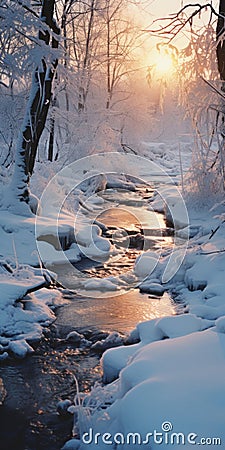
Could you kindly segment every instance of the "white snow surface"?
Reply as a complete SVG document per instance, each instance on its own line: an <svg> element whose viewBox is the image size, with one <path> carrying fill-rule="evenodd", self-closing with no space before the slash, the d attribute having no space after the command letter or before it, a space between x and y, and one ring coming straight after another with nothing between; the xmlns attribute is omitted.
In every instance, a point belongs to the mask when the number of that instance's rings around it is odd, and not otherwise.
<svg viewBox="0 0 225 450"><path fill-rule="evenodd" d="M41 285L49 275L49 271L33 268L41 265L40 258L48 268L48 265L79 261L83 255L98 258L107 257L111 248L110 242L101 236L102 232L100 226L95 225L82 214L75 218L76 208L73 214L65 208L61 210L58 218L57 213L57 207L64 193L60 178L50 194L51 199L50 203L41 205L36 216L30 211L28 205L23 205L17 208L17 203L12 193L7 191L7 186L0 186L0 190L4 193L4 199L0 213L0 240L1 244L0 257L0 286L1 290L0 299L0 360L4 360L9 356L24 357L29 353L33 352L32 344L41 339L45 328L55 320L54 307L63 303L60 291L44 289L31 293L26 293L31 287ZM105 180L100 177L93 181L88 180L86 184L92 196L97 186ZM31 204L33 210L37 209L38 203L37 197L32 195ZM38 175L37 179L42 180L36 193L40 194L40 186L43 190L45 182ZM49 171L42 170L42 174L49 175ZM72 200L78 199L76 192ZM111 283L114 290L118 288ZM57 274L51 274L56 278Z"/></svg>
<svg viewBox="0 0 225 450"><path fill-rule="evenodd" d="M156 267L159 259L159 254L158 256L156 252L148 251L147 251L138 256L135 263L134 270L135 275L141 278L142 279L146 277L152 273Z"/></svg>
<svg viewBox="0 0 225 450"><path fill-rule="evenodd" d="M219 335L213 330L208 330L204 332L194 332L187 336L146 345L143 349L137 352L131 363L121 372L119 393L121 398L117 407L117 420L122 427L122 431L125 435L132 430L139 432L144 436L151 430L162 430L162 423L167 420L171 422L174 431L183 433L187 436L191 432L196 433L199 437L218 436L224 441L225 435L223 424L224 409L223 394L225 386L224 378L225 364L224 358L225 340L224 334ZM153 443L152 448L158 448L157 444ZM173 445L168 445L168 448L173 448ZM190 448L186 444L183 448ZM124 448L129 448L125 444Z"/></svg>
<svg viewBox="0 0 225 450"><path fill-rule="evenodd" d="M195 210L189 206L190 227L183 215L177 190L165 188L162 194L164 205L157 195L152 205L159 209L163 207L168 218L186 240L190 230L192 238L184 259L170 281L162 286L166 289L172 289L177 299L185 304L185 314L148 321L138 324L132 335L140 338L138 343L108 350L103 354L102 361L105 381L111 383L106 386L96 386L87 397L83 407L79 407L80 439L73 439L63 448L84 450L88 446L82 442L82 433L92 431L101 433L96 445L93 441L88 447L103 450L109 446L100 439L104 433L110 433L112 439L120 432L120 441L114 442L113 449L120 450L146 448L146 444L127 444L126 439L127 433L139 433L142 439L146 438L147 433L162 432L163 423L168 422L174 432L184 434L185 442L182 448L189 449L194 447L187 439L189 434L195 434L195 443L199 445L201 438L220 438L223 446L225 441L224 417L225 413L225 310L224 304L225 250L223 207L219 206L213 210ZM21 264L34 264L38 262L34 240L34 216L15 216L7 211L1 214L0 236L2 259L14 262L13 273L7 273L1 268L0 281L1 287L0 314L0 360L12 354L20 358L33 351L32 342L40 338L44 329L55 319L51 308L61 300L54 291L43 290L30 294L26 294L28 288L44 280L41 272L28 266L19 272ZM70 257L80 258L79 249L89 252L92 257L96 251L96 241L100 244L98 250L109 253L110 249L107 239L102 241L100 227L90 229L87 221L78 221L76 229L77 243L72 247ZM169 251L161 256L154 272L153 265L153 256L149 254L136 261L134 272L139 277L147 277L145 283L163 283L163 273L171 255ZM54 201L58 202L57 196L63 186L63 179L57 190L52 192L52 207L42 217L46 233L56 237L55 228ZM74 216L63 211L57 224L62 236L68 237L74 231ZM154 143L148 152L157 156L163 167L167 165L166 146ZM168 164L171 174L180 158L173 159L171 146ZM57 255L60 263L65 254L55 248L49 258L54 261L54 253L61 252ZM89 289L98 289L99 285L96 280L90 280ZM151 449L157 449L158 445L151 435L149 444ZM50 243L42 242L48 255ZM172 449L177 446L169 442L164 447ZM147 264L152 271L151 276L146 268ZM9 247L9 235L13 243Z"/></svg>
<svg viewBox="0 0 225 450"><path fill-rule="evenodd" d="M189 142L185 141L175 142L171 140L171 142L142 142L142 148L143 152L147 157L161 166L170 174L177 175L181 173L181 170L186 172L190 165L191 145L189 136Z"/></svg>
<svg viewBox="0 0 225 450"><path fill-rule="evenodd" d="M194 439L195 445L204 445L204 439L217 438L223 447L225 440L224 416L225 412L225 303L224 290L225 268L225 240L224 236L225 226L221 212L221 206L213 210L195 210L189 207L190 227L193 233L184 260L171 280L162 286L166 289L172 289L178 301L183 302L185 310L184 314L141 322L131 334L130 340L140 338L138 343L105 350L102 357L103 375L104 381L111 384L101 387L95 387L87 397L80 415L80 450L84 450L88 446L82 441L85 431L90 438L90 428L92 433L92 440L88 447L103 450L109 446L102 438L108 432L116 450L146 448L144 441L148 433L153 433L153 436L148 436L148 447L157 450L158 444L154 440L154 431L162 433L163 439L162 448L180 448L191 449L194 445L188 439ZM148 285L162 283L162 276L170 256L169 251L161 256L156 268L144 282ZM141 437L141 443L127 443L126 438L129 433L138 433ZM174 444L169 440L173 432L181 434L185 444ZM162 427L166 421L172 428L166 433ZM94 441L95 433L100 433L97 445ZM144 267L140 269L140 276L145 275ZM146 255L146 264L153 255ZM176 206L176 197L172 198Z"/></svg>
<svg viewBox="0 0 225 450"><path fill-rule="evenodd" d="M53 308L63 303L60 292L54 289L51 290L44 288L35 292L28 293L32 288L41 286L45 281L45 277L49 276L45 270L35 269L30 266L21 267L13 269L11 273L2 270L0 277L0 286L1 290L0 305L0 359L6 359L9 355L23 358L29 353L33 352L32 344L40 340L43 335L45 328L51 324L55 319Z"/></svg>

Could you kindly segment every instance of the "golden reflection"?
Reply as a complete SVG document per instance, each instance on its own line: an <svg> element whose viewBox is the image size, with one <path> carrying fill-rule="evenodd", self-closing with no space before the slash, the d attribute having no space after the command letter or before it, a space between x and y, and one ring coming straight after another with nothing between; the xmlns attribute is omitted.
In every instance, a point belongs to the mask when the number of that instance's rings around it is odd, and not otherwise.
<svg viewBox="0 0 225 450"><path fill-rule="evenodd" d="M100 329L106 329L110 331L129 332L134 329L137 323L139 322L176 314L176 305L171 299L168 293L164 293L163 297L151 297L146 294L141 294L136 288L120 296L103 298L83 298L75 297L73 301L67 306L59 310L59 314L57 320L58 325L62 325L66 323L77 328L92 328L93 326Z"/></svg>

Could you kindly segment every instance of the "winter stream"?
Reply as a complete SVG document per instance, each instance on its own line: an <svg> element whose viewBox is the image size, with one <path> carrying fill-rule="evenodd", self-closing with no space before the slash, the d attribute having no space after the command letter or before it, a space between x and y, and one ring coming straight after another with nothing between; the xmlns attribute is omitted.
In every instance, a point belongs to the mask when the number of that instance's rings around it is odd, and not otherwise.
<svg viewBox="0 0 225 450"><path fill-rule="evenodd" d="M94 382L101 379L101 371L99 361L101 354L100 349L81 348L75 340L64 338L72 331L77 331L94 344L105 338L113 331L119 332L124 340L138 322L173 314L179 311L179 305L176 305L167 292L161 297L140 293L138 288L125 289L121 295L110 293L106 296L96 295L89 291L76 294L79 290L79 281L69 266L57 266L60 283L65 286L64 295L68 303L58 309L56 321L37 348L34 354L22 361L14 360L0 367L0 376L3 380L7 395L3 406L0 406L0 450L59 450L70 437L72 425L72 417L68 415L57 415L57 404L60 399L73 399L76 392L74 376L76 376L81 391L88 391ZM107 192L107 199L110 203L110 207L96 218L107 226L106 236L123 249L123 257L93 263L87 257L75 266L80 272L80 280L84 276L101 278L126 274L133 266L135 258L143 251L143 230L146 237L147 249L154 251L160 248L164 249L172 244L171 230L167 229L162 215L149 210L147 201L153 193L142 188L136 192L123 193L113 190ZM119 227L121 233L116 233Z"/></svg>

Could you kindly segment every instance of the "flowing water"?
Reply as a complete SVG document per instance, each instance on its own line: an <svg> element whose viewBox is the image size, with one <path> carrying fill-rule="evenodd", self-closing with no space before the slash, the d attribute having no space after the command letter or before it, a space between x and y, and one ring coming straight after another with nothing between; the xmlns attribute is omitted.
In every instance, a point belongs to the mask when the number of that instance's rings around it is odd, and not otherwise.
<svg viewBox="0 0 225 450"><path fill-rule="evenodd" d="M131 288L119 295L108 293L106 298L88 291L77 294L75 292L79 284L71 267L57 266L60 282L68 288L63 292L68 304L58 309L56 321L37 348L34 354L21 361L13 360L2 365L0 369L0 376L3 380L7 395L4 403L0 408L0 450L59 450L65 441L70 438L72 420L70 416L60 417L56 411L58 400L66 398L72 399L76 392L74 378L76 376L81 391L88 391L95 381L101 379L101 370L99 364L99 355L91 350L79 350L76 344L65 340L66 335L73 330L80 332L94 343L112 331L128 334L138 322L177 313L178 307L167 292L161 297L140 294L138 289ZM108 227L106 234L118 248L123 250L121 258L111 258L107 261L94 262L84 258L76 267L88 278L94 277L119 276L130 271L136 258L143 248L143 234L144 238L144 249L156 250L162 247L164 249L172 244L171 233L166 228L162 215L147 210L143 189L138 193L125 193L110 191L105 194L109 207L97 215L97 219ZM123 231L119 235L114 233L118 228Z"/></svg>

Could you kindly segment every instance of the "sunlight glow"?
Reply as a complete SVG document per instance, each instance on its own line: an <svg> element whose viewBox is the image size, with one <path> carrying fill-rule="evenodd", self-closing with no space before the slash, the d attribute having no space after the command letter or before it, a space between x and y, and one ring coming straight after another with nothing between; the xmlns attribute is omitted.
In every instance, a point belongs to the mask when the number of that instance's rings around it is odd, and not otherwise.
<svg viewBox="0 0 225 450"><path fill-rule="evenodd" d="M159 54L156 59L155 65L156 71L160 73L162 75L164 75L169 72L173 69L173 61L170 55L168 54Z"/></svg>
<svg viewBox="0 0 225 450"><path fill-rule="evenodd" d="M154 62L152 67L155 69L156 74L161 75L159 76L163 77L171 75L176 67L178 60L178 51L176 47L170 44L166 44L161 42L156 45L156 47L157 53L155 53Z"/></svg>

